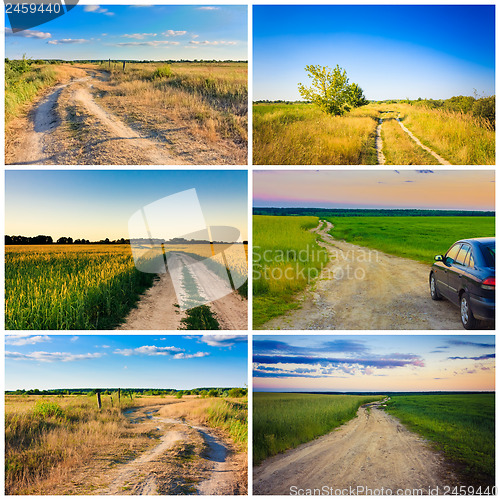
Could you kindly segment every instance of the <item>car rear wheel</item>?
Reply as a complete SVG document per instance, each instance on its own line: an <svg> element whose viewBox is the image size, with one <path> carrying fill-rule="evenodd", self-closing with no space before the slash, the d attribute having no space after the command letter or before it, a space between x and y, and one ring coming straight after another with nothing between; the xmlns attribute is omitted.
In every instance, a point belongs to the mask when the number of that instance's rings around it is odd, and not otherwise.
<svg viewBox="0 0 500 500"><path fill-rule="evenodd" d="M469 297L467 293L463 293L460 300L460 306L461 320L464 328L470 330L477 329L478 322L474 316L470 307L470 301Z"/></svg>
<svg viewBox="0 0 500 500"><path fill-rule="evenodd" d="M432 300L440 300L443 298L442 297L437 288L437 285L434 273L431 273L430 278L430 292Z"/></svg>

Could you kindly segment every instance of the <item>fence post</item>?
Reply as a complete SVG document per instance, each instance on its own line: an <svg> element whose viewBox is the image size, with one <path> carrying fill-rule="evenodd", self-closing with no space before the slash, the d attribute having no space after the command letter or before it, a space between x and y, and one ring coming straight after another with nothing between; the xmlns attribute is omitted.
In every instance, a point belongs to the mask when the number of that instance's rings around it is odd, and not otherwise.
<svg viewBox="0 0 500 500"><path fill-rule="evenodd" d="M121 395L121 391L119 387L118 392L118 403L120 404Z"/></svg>
<svg viewBox="0 0 500 500"><path fill-rule="evenodd" d="M97 401L98 409L101 409L101 390L99 389L97 390L96 391Z"/></svg>

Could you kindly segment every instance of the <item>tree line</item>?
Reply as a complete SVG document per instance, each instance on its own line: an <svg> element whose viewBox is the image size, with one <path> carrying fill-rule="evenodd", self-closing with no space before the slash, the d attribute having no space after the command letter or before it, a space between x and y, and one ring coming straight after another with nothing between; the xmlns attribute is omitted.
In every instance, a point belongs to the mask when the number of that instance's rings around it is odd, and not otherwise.
<svg viewBox="0 0 500 500"><path fill-rule="evenodd" d="M87 239L74 239L71 237L62 236L55 241L51 236L43 235L38 235L33 237L29 237L18 235L13 236L7 235L5 237L5 245L39 245L62 244L129 244L131 240L123 238L115 240L106 239L97 241L91 241Z"/></svg>

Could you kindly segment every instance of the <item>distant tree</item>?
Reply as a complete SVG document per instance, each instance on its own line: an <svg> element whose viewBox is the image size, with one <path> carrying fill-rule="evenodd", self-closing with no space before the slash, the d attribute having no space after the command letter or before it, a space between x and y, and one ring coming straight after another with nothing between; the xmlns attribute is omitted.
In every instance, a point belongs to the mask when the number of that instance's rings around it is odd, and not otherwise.
<svg viewBox="0 0 500 500"><path fill-rule="evenodd" d="M342 115L355 107L363 105L367 103L360 86L354 83L350 84L345 70L337 66L332 69L326 66L314 65L308 65L305 69L308 73L308 77L312 79L311 87L307 87L301 83L298 84L299 92L303 98L315 104L326 113L336 115Z"/></svg>
<svg viewBox="0 0 500 500"><path fill-rule="evenodd" d="M208 397L217 397L218 395L218 391L215 389L211 389L208 393Z"/></svg>

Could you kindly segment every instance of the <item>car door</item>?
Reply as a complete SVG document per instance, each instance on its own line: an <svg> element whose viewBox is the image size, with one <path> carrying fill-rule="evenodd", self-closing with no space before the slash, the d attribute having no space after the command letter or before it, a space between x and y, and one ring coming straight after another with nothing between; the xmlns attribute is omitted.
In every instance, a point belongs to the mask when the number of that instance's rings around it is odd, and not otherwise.
<svg viewBox="0 0 500 500"><path fill-rule="evenodd" d="M448 276L449 270L451 266L454 262L457 255L461 247L461 243L457 243L450 248L443 258L442 262L436 262L434 265L434 271L436 279L438 289L440 293L451 300L451 296L448 284Z"/></svg>
<svg viewBox="0 0 500 500"><path fill-rule="evenodd" d="M469 259L469 254L471 250L471 246L467 243L463 243L457 255L454 260L453 264L450 265L448 272L448 289L450 294L449 297L454 303L459 304L459 293L466 285L468 270L466 263Z"/></svg>

